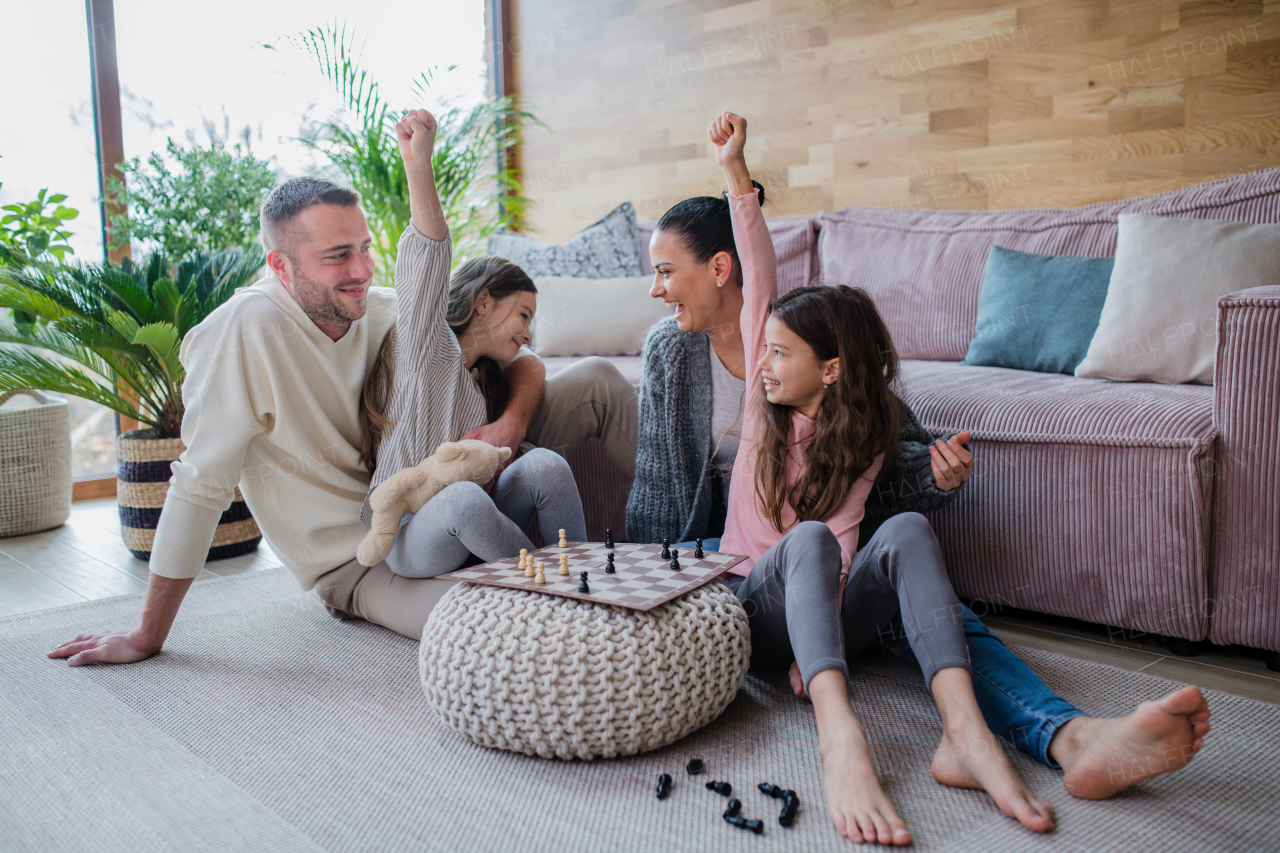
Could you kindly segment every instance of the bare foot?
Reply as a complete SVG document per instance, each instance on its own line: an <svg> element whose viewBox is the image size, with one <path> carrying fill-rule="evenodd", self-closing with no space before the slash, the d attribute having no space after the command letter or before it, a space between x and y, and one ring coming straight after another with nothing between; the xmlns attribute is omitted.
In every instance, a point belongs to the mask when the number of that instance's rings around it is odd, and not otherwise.
<svg viewBox="0 0 1280 853"><path fill-rule="evenodd" d="M912 842L910 833L881 789L864 729L856 722L852 728L822 739L820 748L824 773L824 793L830 816L838 832L856 843L877 843L904 847Z"/></svg>
<svg viewBox="0 0 1280 853"><path fill-rule="evenodd" d="M1050 746L1050 754L1064 769L1064 787L1074 796L1086 799L1103 799L1149 778L1184 767L1202 747L1210 728L1208 703L1197 687L1187 686L1157 701L1141 703L1132 715L1110 719L1079 717L1071 720L1059 729Z"/></svg>
<svg viewBox="0 0 1280 853"><path fill-rule="evenodd" d="M960 732L945 732L931 765L932 774L938 782L950 786L987 791L1002 811L1034 831L1047 832L1053 828L1055 814L1051 803L1027 789L1008 761L993 735L980 721Z"/></svg>
<svg viewBox="0 0 1280 853"><path fill-rule="evenodd" d="M804 687L803 680L797 662L793 661L788 672L791 689L796 696L807 700L810 698Z"/></svg>

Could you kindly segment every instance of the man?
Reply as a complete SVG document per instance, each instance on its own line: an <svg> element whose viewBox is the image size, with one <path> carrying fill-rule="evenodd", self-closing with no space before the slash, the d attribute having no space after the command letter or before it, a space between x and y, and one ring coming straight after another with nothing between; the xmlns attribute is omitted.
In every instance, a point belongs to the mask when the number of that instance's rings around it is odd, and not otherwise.
<svg viewBox="0 0 1280 853"><path fill-rule="evenodd" d="M410 636L420 636L421 624L449 583L398 578L383 564L367 570L353 559L366 530L358 521L370 474L360 462L361 430L358 412L361 386L378 349L395 320L394 292L369 286L375 265L370 255L371 239L356 192L322 180L302 177L280 185L262 206L261 227L270 275L238 293L189 333L183 344L185 415L181 434L187 449L175 465L152 552L150 584L140 624L133 630L80 636L49 653L72 664L134 662L160 651L192 581L201 570L217 524L238 483L268 543L305 589L315 588L335 615L358 615ZM508 367L513 396L502 417L482 430L487 441L518 447L543 398L545 370L536 358L519 358Z"/></svg>

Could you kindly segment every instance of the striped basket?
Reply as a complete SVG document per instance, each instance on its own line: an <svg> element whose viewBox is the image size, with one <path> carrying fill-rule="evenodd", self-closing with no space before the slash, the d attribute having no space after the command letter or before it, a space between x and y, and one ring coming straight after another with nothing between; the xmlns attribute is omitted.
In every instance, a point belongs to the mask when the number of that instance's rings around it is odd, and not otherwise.
<svg viewBox="0 0 1280 853"><path fill-rule="evenodd" d="M0 393L0 407L17 394L29 396L37 402L32 406L0 408L0 537L18 536L57 527L66 521L70 513L72 482L69 407L64 399L35 390L11 390Z"/></svg>
<svg viewBox="0 0 1280 853"><path fill-rule="evenodd" d="M140 559L149 561L156 529L169 485L171 463L179 458L185 447L180 438L165 439L155 438L155 430L143 429L122 433L117 439L119 467L117 497L124 541L129 550ZM222 516L206 559L210 561L238 556L256 550L261 540L261 533L237 487L233 502Z"/></svg>

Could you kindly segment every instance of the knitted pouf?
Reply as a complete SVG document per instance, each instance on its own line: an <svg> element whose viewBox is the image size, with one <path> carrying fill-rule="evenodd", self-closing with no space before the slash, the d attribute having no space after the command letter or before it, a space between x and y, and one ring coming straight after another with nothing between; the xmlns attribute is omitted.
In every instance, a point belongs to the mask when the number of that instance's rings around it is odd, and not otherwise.
<svg viewBox="0 0 1280 853"><path fill-rule="evenodd" d="M715 581L646 612L514 589L466 583L456 584L435 606L424 629L419 656L421 681L428 701L450 726L479 745L545 757L588 759L629 755L662 747L705 726L724 711L744 682L751 654L747 615L736 598L723 583Z"/></svg>

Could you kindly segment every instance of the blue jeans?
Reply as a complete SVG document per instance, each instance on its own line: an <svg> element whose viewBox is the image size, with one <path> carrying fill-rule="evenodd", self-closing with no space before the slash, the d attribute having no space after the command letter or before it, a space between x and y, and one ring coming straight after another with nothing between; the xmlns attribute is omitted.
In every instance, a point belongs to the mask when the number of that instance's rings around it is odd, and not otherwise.
<svg viewBox="0 0 1280 853"><path fill-rule="evenodd" d="M1041 679L977 618L967 606L962 605L961 615L971 662L975 696L989 729L1011 742L1014 746L1052 768L1061 769L1049 756L1049 745L1054 735L1067 721L1084 713L1053 692ZM911 662L917 662L899 616L881 634L880 640ZM703 539L703 549L710 551L719 549L720 539ZM672 547L693 549L694 542L683 542Z"/></svg>

